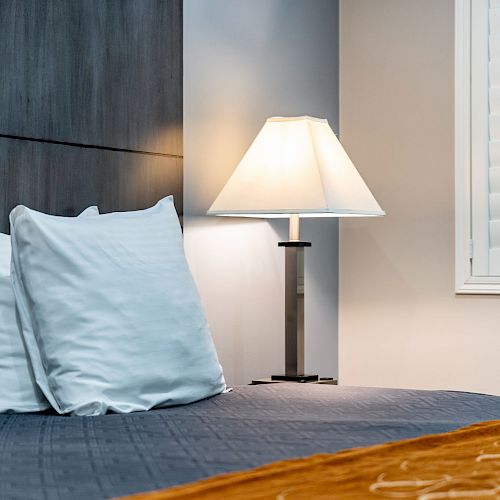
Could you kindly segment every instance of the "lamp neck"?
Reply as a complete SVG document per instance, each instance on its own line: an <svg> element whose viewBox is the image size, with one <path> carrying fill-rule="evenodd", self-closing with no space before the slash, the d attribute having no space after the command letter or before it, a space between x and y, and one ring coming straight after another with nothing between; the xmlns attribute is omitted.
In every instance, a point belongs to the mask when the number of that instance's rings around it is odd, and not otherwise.
<svg viewBox="0 0 500 500"><path fill-rule="evenodd" d="M299 214L290 214L289 221L289 240L292 241L300 241L300 219Z"/></svg>

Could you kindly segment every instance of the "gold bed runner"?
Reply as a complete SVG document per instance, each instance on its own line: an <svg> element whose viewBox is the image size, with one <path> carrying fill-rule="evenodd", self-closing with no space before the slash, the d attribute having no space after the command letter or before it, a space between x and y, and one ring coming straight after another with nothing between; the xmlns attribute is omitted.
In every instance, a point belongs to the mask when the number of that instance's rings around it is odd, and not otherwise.
<svg viewBox="0 0 500 500"><path fill-rule="evenodd" d="M334 499L397 498L427 500L435 500L451 498L470 499L500 499L500 420L481 423L443 434L431 435L385 444L343 451L333 454L322 454L300 459L280 461L247 471L225 474L185 485L126 497L130 500L183 500L266 499L289 500Z"/></svg>

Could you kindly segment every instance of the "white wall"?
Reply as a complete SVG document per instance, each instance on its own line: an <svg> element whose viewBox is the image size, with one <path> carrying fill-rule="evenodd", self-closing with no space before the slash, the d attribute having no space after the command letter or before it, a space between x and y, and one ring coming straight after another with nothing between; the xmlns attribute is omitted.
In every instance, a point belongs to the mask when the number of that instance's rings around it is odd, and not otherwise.
<svg viewBox="0 0 500 500"><path fill-rule="evenodd" d="M306 114L328 118L335 131L338 123L338 3L334 0L185 0L184 7L184 230L187 255L204 303L226 377L231 384L246 383L253 378L284 371L284 252L276 246L278 241L287 238L287 221L274 221L209 218L204 215L268 116ZM302 237L314 244L306 256L306 369L324 376L337 374L337 298L338 227L335 220L318 220L302 222Z"/></svg>
<svg viewBox="0 0 500 500"><path fill-rule="evenodd" d="M344 384L435 389L442 388L500 394L500 297L455 296L454 288L454 0L340 0L340 113L341 139L358 168L387 214L383 220L343 220L340 232L340 341L339 349L340 381Z"/></svg>

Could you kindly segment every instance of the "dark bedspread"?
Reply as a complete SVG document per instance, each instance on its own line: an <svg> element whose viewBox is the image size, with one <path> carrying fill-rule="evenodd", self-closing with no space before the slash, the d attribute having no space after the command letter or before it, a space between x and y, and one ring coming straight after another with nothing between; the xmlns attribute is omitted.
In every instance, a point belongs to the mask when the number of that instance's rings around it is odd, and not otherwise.
<svg viewBox="0 0 500 500"><path fill-rule="evenodd" d="M500 397L459 392L397 390L318 385L282 384L274 385L237 387L233 392L189 405L126 415L113 414L100 417L66 417L36 414L0 415L0 500L102 499L170 486L225 472L244 469L276 460L325 452L447 431L478 421L500 419Z"/></svg>

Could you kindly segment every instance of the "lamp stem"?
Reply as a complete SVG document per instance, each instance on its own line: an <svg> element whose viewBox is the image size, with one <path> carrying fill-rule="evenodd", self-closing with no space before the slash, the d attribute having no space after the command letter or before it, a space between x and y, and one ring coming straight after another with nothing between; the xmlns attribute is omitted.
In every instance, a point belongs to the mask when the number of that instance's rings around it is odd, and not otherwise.
<svg viewBox="0 0 500 500"><path fill-rule="evenodd" d="M285 247L285 375L272 375L272 380L303 382L318 381L318 375L304 375L304 249L311 246L311 242L296 241L278 242L279 246ZM297 231L290 230L290 239L298 236ZM298 229L298 215L296 219L296 229ZM290 217L290 225L292 228L292 217Z"/></svg>
<svg viewBox="0 0 500 500"><path fill-rule="evenodd" d="M292 241L300 241L300 218L299 214L290 214L289 219L289 240Z"/></svg>

